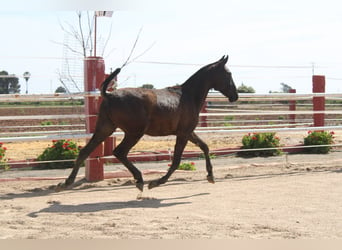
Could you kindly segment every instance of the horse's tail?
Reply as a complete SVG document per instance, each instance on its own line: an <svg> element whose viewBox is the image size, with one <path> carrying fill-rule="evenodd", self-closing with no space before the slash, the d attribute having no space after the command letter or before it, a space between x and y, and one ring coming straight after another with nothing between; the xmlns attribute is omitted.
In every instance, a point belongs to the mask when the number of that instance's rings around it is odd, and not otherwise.
<svg viewBox="0 0 342 250"><path fill-rule="evenodd" d="M121 69L122 68L118 68L108 76L104 81L101 86L101 96L103 97L107 97L108 94L106 92L108 86L111 81L120 73Z"/></svg>

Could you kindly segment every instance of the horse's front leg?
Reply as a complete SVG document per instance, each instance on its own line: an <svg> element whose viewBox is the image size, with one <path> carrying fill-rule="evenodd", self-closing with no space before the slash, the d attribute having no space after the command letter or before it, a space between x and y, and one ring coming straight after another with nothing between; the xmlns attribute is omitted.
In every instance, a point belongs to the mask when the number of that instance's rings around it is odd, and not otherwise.
<svg viewBox="0 0 342 250"><path fill-rule="evenodd" d="M171 166L166 174L166 175L159 179L151 181L149 184L148 188L151 189L167 182L167 181L172 174L178 167L180 163L183 152L188 140L188 137L186 136L177 136L174 153L173 158L173 160Z"/></svg>
<svg viewBox="0 0 342 250"><path fill-rule="evenodd" d="M206 161L207 177L208 182L212 183L216 183L215 182L213 174L213 170L212 165L210 160L209 149L206 143L202 140L193 132L190 136L189 139L191 142L200 147L201 150L203 151L204 155Z"/></svg>

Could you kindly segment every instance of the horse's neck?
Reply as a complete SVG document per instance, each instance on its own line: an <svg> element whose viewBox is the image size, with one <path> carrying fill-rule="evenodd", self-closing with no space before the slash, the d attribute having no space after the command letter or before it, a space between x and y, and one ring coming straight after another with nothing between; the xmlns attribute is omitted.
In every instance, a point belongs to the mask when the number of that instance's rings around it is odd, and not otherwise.
<svg viewBox="0 0 342 250"><path fill-rule="evenodd" d="M188 81L183 84L182 89L183 87L183 92L187 94L195 103L199 111L200 111L204 103L210 89L210 82L204 79L193 79L192 81Z"/></svg>

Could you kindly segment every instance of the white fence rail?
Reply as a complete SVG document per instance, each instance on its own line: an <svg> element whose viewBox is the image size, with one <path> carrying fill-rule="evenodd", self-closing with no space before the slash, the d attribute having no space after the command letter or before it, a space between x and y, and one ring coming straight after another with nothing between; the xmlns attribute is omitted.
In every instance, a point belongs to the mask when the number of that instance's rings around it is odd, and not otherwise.
<svg viewBox="0 0 342 250"><path fill-rule="evenodd" d="M201 113L199 125L195 131L202 133L233 133L254 132L301 131L317 129L318 130L342 130L342 94L264 94L260 95L256 94L240 94L239 101L233 104L229 104L226 98L215 93L209 93L207 100L208 104L206 113ZM88 138L92 134L87 134L81 130L59 130L57 129L74 125L51 125L56 129L52 131L43 131L40 129L48 127L36 125L34 126L27 126L27 128L36 128L36 131L22 132L14 137L15 132L10 133L4 132L0 132L0 141L5 142L62 139L73 139ZM81 93L71 95L67 94L41 95L0 95L0 104L11 102L37 102L81 100L85 96L93 95L98 97L98 93ZM309 102L316 96L324 96L327 100L334 100L341 101L341 104L332 104L326 105L326 110L322 111L316 111L310 110L309 103L304 106L298 105L295 111L288 110L288 101L293 100L301 101L305 100ZM83 114L78 114L52 115L30 115L8 116L0 116L0 121L42 120L57 119L85 119L90 116ZM325 119L328 121L334 121L335 125L331 126L317 127L312 127L312 118L303 119L299 118L295 123L290 123L290 119L273 119L277 116L299 115L310 116L322 113L326 115L332 115L336 116L341 115L340 117ZM270 116L274 117L270 119L243 119L243 117L256 117L259 116ZM211 124L211 126L201 127L203 117L207 118L206 122ZM23 128L23 126L2 126L7 129ZM120 135L123 133L119 131L115 135ZM10 109L12 105L8 105L6 108ZM219 123L229 123L229 125L224 125ZM233 117L239 117L238 121ZM257 122L257 126L252 124ZM269 123L262 125L259 123ZM255 108L260 106L263 108ZM28 134L33 136L27 136Z"/></svg>
<svg viewBox="0 0 342 250"><path fill-rule="evenodd" d="M265 95L249 94L241 94L238 102L230 104L226 98L215 93L210 93L207 99L208 104L205 113L201 113L199 125L196 129L196 133L229 133L292 132L315 130L342 130L342 94L269 94ZM52 125L53 130L47 131L42 130L48 126L32 125L23 126L17 125L10 125L2 126L2 129L7 131L0 132L0 142L24 142L69 139L82 139L91 137L92 134L85 133L85 129L72 129L80 125L78 120L78 124L60 125ZM6 108L11 109L13 102L42 102L57 101L61 102L77 100L81 100L86 96L93 95L98 96L98 93L81 93L72 95L63 94L55 95L0 95L0 108ZM0 122L11 121L17 122L28 120L65 119L87 119L87 114L80 114L57 115L36 115L0 116ZM313 97L325 97L325 101L332 101L336 102L326 104L326 110L322 111L313 111L311 107ZM313 127L312 116L319 113L330 117L325 119L330 125L318 127ZM289 110L289 101L297 101L296 111ZM296 115L295 123L294 121L283 116ZM122 135L122 131L116 131L114 135ZM204 122L208 124L205 128L200 126ZM27 128L34 129L34 131L22 131ZM15 129L21 129L22 132L15 132ZM255 118L262 115L263 119ZM59 128L68 128L68 130L63 130ZM271 116L267 120L265 116ZM341 146L339 143L334 146ZM301 116L305 118L296 118Z"/></svg>

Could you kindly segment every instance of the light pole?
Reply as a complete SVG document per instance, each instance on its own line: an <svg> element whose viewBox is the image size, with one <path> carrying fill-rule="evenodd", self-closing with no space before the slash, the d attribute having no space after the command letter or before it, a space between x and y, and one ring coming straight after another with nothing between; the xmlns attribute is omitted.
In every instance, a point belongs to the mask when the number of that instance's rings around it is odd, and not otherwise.
<svg viewBox="0 0 342 250"><path fill-rule="evenodd" d="M29 72L25 72L23 75L23 76L26 81L26 94L28 94L28 81L31 75Z"/></svg>
<svg viewBox="0 0 342 250"><path fill-rule="evenodd" d="M94 57L98 56L96 54L96 50L97 34L97 17L112 17L113 13L113 11L95 11L94 16Z"/></svg>

